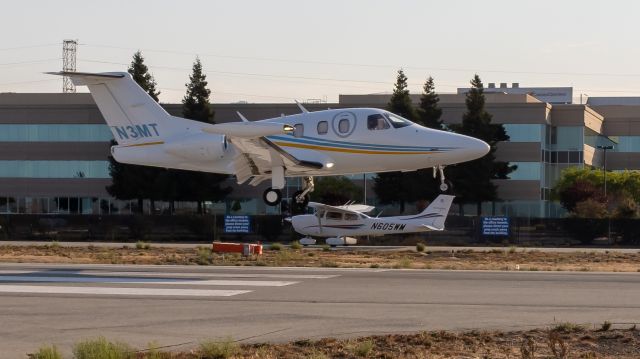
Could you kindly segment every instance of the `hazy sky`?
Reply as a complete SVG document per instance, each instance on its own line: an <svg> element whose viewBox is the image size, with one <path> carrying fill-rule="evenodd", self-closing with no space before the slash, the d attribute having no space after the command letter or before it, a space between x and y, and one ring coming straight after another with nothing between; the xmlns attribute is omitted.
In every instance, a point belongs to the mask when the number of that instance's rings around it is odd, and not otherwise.
<svg viewBox="0 0 640 359"><path fill-rule="evenodd" d="M491 1L370 1L342 0L304 1L300 0L242 1L44 1L22 0L3 3L0 19L0 92L61 92L61 80L41 73L61 69L62 39L79 39L77 71L125 71L136 49L141 49L161 91L161 102L180 102L196 54L200 56L209 81L213 102L281 102L312 99L337 100L338 94L391 92L397 68L404 68L413 92L419 92L427 76L433 75L439 92L452 92L464 86L476 71L485 82L518 82L523 86L574 86L574 96L584 93L594 96L640 96L640 20L640 1Z"/></svg>

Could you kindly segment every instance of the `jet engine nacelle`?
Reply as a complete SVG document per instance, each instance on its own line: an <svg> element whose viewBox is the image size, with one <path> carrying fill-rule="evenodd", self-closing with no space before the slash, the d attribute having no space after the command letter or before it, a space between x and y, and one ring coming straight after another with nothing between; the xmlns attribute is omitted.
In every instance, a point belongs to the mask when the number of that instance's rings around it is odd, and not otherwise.
<svg viewBox="0 0 640 359"><path fill-rule="evenodd" d="M227 152L228 146L225 135L199 134L184 138L181 138L164 144L163 148L166 153L192 161L216 161L222 159Z"/></svg>

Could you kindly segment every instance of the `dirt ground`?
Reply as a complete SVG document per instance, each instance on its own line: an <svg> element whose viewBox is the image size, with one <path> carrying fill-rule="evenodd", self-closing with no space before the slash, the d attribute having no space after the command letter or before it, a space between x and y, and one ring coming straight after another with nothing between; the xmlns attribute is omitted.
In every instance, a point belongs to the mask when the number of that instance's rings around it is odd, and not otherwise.
<svg viewBox="0 0 640 359"><path fill-rule="evenodd" d="M479 331L461 332L437 331L408 334L379 335L348 339L332 339L328 338L317 340L302 339L284 344L239 344L230 338L194 343L197 348L187 351L180 351L172 347L162 347L162 343L154 343L152 349L137 349L128 347L128 355L116 357L138 358L193 359L223 358L248 359L272 359L385 358L393 359L402 358L472 358L515 359L552 358L563 359L574 358L595 359L614 358L623 359L640 357L640 333L635 326L612 329L605 324L599 329L588 329L574 324L564 323L553 328L511 332L491 331Z"/></svg>
<svg viewBox="0 0 640 359"><path fill-rule="evenodd" d="M291 249L284 247L279 250L265 250L264 255L245 258L237 254L212 254L209 245L193 249L171 248L137 248L135 244L125 245L119 248L85 247L63 247L54 242L50 245L38 246L22 246L0 245L0 262L40 263L119 264L157 264L267 266L330 267L363 268L485 270L556 271L591 271L640 272L640 253L596 252L580 252L562 253L544 252L513 247L502 250L479 251L463 250L443 252L392 251L363 250L353 249L347 251L322 249Z"/></svg>

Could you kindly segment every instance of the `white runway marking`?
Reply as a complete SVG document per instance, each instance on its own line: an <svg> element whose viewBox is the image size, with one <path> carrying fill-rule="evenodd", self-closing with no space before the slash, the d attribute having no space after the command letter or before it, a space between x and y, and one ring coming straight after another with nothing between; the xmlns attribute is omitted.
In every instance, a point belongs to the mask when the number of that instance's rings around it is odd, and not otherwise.
<svg viewBox="0 0 640 359"><path fill-rule="evenodd" d="M133 277L129 278L121 277L103 277L97 276L93 277L73 276L53 277L55 276L4 276L0 275L0 282L31 282L54 283L110 283L125 284L129 283L142 284L179 285L200 285L223 286L249 286L272 287L278 287L290 285L298 283L289 281L254 281L232 280L193 280L177 279L155 278L137 278Z"/></svg>
<svg viewBox="0 0 640 359"><path fill-rule="evenodd" d="M0 293L27 293L50 294L74 294L97 295L120 295L143 296L179 296L202 297L226 297L253 292L250 290L211 290L189 289L144 288L122 288L100 287L74 287L52 286L4 285L0 285Z"/></svg>
<svg viewBox="0 0 640 359"><path fill-rule="evenodd" d="M270 278L293 279L328 279L338 277L339 275L292 274L253 273L218 273L176 272L155 272L133 271L86 271L56 270L46 272L52 274L81 275L92 275L127 276L150 277L206 277L229 278ZM40 271L35 270L0 270L0 274L35 274Z"/></svg>

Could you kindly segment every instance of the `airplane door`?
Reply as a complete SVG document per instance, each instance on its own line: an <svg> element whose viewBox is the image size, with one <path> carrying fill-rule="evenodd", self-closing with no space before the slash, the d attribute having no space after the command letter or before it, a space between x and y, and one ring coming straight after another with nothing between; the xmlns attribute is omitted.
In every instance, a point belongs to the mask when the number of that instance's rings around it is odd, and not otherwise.
<svg viewBox="0 0 640 359"><path fill-rule="evenodd" d="M352 112L348 111L344 111L339 113L333 118L332 123L332 129L334 133L338 136L343 138L347 137L353 133L356 128L357 120L356 115Z"/></svg>

